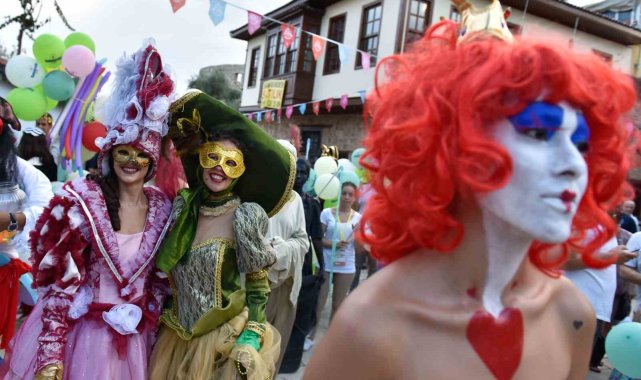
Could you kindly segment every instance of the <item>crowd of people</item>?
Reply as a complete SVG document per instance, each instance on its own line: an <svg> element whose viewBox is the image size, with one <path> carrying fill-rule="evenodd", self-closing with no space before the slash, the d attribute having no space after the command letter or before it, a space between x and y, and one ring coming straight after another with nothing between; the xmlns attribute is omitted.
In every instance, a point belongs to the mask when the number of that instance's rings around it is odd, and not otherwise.
<svg viewBox="0 0 641 380"><path fill-rule="evenodd" d="M633 139L625 117L636 101L630 80L595 57L526 38L514 42L497 1L481 13L465 1L458 2L464 28L446 19L431 27L409 52L392 57L396 65L384 69L395 79L380 85L365 103L370 125L360 161L367 173L367 182L341 181L335 201L326 208L308 186L312 165L290 141L277 140L236 110L195 89L178 96L158 50L150 43L118 62L111 97L96 113L107 127L106 136L96 142L101 151L86 163L87 175L70 180L60 174L58 137L52 135L53 119L49 113L24 129L7 101L0 98L0 288L7 297L0 299L0 379L265 379L299 370L304 350L315 349L304 376L308 379L585 378L588 369L599 373L605 353L605 339L613 325L641 319L641 230L626 177L629 164L627 144ZM326 336L318 339L318 320L327 307L331 322ZM23 130L17 144L12 130ZM364 267L369 277L359 285ZM626 378L615 370L612 379Z"/></svg>

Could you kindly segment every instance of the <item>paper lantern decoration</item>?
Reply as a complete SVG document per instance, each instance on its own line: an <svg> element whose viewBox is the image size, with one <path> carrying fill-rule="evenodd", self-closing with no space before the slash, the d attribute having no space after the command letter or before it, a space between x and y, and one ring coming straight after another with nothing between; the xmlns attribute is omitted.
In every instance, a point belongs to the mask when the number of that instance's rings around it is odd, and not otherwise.
<svg viewBox="0 0 641 380"><path fill-rule="evenodd" d="M335 173L338 167L336 161L331 157L325 156L317 159L314 166L315 173L319 177L325 174L331 174Z"/></svg>
<svg viewBox="0 0 641 380"><path fill-rule="evenodd" d="M608 334L606 338L605 347L608 359L612 365L622 373L630 378L637 379L641 378L641 323L630 322L628 323L622 323L614 327Z"/></svg>
<svg viewBox="0 0 641 380"><path fill-rule="evenodd" d="M87 47L91 52L95 54L95 44L91 37L85 33L79 32L74 32L65 37L64 43L67 49L73 46L79 45Z"/></svg>
<svg viewBox="0 0 641 380"><path fill-rule="evenodd" d="M63 71L55 70L46 75L43 81L43 86L46 96L57 101L63 101L68 100L72 96L75 89L75 83L73 79L70 75Z"/></svg>
<svg viewBox="0 0 641 380"><path fill-rule="evenodd" d="M96 145L95 140L100 137L106 137L106 130L105 126L101 123L96 121L92 121L94 122L86 123L84 126L82 134L82 143L84 148L90 151L95 152L99 152L100 148Z"/></svg>
<svg viewBox="0 0 641 380"><path fill-rule="evenodd" d="M339 193L340 187L340 183L338 178L332 174L325 174L318 176L315 183L314 189L320 199L332 199L337 198Z"/></svg>
<svg viewBox="0 0 641 380"><path fill-rule="evenodd" d="M93 70L96 64L94 55L90 49L84 46L78 45L70 47L66 50L61 61L66 72L75 77L82 78L90 74Z"/></svg>
<svg viewBox="0 0 641 380"><path fill-rule="evenodd" d="M45 74L44 70L37 62L34 58L24 55L19 55L10 59L6 64L5 73L8 80L15 86L21 88L32 88L40 84L44 78Z"/></svg>
<svg viewBox="0 0 641 380"><path fill-rule="evenodd" d="M53 69L58 68L61 64L63 55L66 49L65 43L58 37L52 34L42 34L34 41L32 49L33 50L33 54L37 61L46 69Z"/></svg>
<svg viewBox="0 0 641 380"><path fill-rule="evenodd" d="M11 105L17 118L27 121L34 121L41 117L46 111L46 105L47 107L46 98L41 93L29 88L15 88L8 93L6 99Z"/></svg>

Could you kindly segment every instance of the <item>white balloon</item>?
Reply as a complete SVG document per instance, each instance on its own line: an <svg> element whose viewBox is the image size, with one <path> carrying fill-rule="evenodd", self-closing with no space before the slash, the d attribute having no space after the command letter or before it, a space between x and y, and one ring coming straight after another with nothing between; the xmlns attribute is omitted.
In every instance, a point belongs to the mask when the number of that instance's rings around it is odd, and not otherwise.
<svg viewBox="0 0 641 380"><path fill-rule="evenodd" d="M324 174L331 174L335 173L338 167L336 162L332 157L324 156L317 159L314 166L314 169L318 177Z"/></svg>
<svg viewBox="0 0 641 380"><path fill-rule="evenodd" d="M314 189L319 198L324 199L335 199L338 197L340 188L340 182L338 178L332 174L323 174L317 178L314 185Z"/></svg>
<svg viewBox="0 0 641 380"><path fill-rule="evenodd" d="M15 86L19 88L32 88L42 83L45 73L43 69L34 58L24 55L18 55L10 59L7 63L5 70L5 74L8 80Z"/></svg>
<svg viewBox="0 0 641 380"><path fill-rule="evenodd" d="M356 168L352 162L348 159L344 158L338 160L338 167L343 167L343 171L350 171L355 172Z"/></svg>

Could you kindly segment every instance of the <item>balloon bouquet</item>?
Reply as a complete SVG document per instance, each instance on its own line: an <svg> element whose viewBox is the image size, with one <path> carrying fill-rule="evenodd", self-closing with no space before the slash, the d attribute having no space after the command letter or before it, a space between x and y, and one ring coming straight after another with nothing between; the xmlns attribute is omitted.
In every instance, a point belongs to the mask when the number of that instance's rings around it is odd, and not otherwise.
<svg viewBox="0 0 641 380"><path fill-rule="evenodd" d="M99 124L85 124L95 97L109 77L110 73L104 67L105 60L95 61L95 44L89 36L80 32L73 32L63 40L52 34L42 34L35 39L32 50L35 58L25 55L14 56L8 61L5 69L7 80L17 87L8 93L7 99L19 119L30 121L36 120L55 107L61 102L68 101L51 132L52 136L60 135L60 154L63 167L82 173L83 162L99 151L94 142L95 138L106 135L105 127Z"/></svg>

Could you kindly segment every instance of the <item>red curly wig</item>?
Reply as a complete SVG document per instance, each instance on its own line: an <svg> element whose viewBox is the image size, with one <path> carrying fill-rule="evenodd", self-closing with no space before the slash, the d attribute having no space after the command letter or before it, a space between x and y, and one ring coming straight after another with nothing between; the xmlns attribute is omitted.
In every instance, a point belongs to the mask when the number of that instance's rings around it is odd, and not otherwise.
<svg viewBox="0 0 641 380"><path fill-rule="evenodd" d="M369 201L361 224L360 239L372 247L372 255L385 262L391 262L422 247L444 253L454 250L464 237L464 227L453 213L454 205L459 198L502 188L511 179L512 161L506 149L490 138L489 130L497 121L518 113L533 101L541 98L550 103L565 101L582 111L590 128L589 150L586 156L588 171L588 186L573 222L571 238L565 243L556 246L534 241L529 252L530 260L545 273L556 277L570 249L581 253L586 264L591 267L602 267L611 263L598 259L594 253L616 232L617 226L607 212L630 192L626 177L629 166L626 147L631 133L623 117L635 104L635 90L631 78L614 70L594 54L580 54L561 44L554 44L522 38L511 44L491 38L483 38L457 46L457 24L444 20L429 29L424 37L407 53L390 57L378 66L394 79L380 86L368 98L364 115L370 127L365 142L366 152L360 161L370 172L375 193ZM585 244L587 230L596 230L596 238Z"/></svg>

